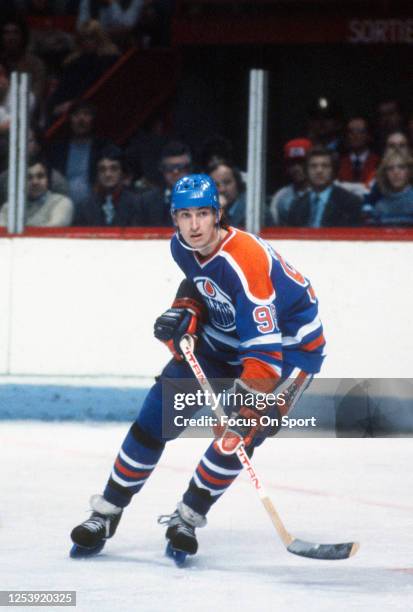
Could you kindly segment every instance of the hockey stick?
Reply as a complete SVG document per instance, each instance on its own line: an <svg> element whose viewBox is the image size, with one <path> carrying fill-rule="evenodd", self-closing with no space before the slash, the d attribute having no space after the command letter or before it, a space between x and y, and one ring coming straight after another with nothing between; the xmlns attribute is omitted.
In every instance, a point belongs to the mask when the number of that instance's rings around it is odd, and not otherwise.
<svg viewBox="0 0 413 612"><path fill-rule="evenodd" d="M236 452L238 458L249 477L251 483L254 487L280 538L289 552L297 555L314 559L333 560L345 559L355 554L358 550L359 544L355 542L332 544L318 544L304 541L294 537L288 532L283 523L271 500L267 494L257 473L243 445ZM190 335L185 333L180 342L180 347L186 360L202 389L214 395L214 392L194 353L194 338ZM223 408L218 404L215 412L220 419L226 415Z"/></svg>

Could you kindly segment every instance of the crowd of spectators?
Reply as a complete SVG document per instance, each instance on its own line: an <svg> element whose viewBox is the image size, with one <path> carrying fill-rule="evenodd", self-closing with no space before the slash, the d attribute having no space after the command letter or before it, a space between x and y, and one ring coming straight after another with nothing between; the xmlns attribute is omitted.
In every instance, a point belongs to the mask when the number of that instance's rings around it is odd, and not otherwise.
<svg viewBox="0 0 413 612"><path fill-rule="evenodd" d="M318 227L413 226L413 165L412 153L413 143L411 131L412 115L404 116L398 100L384 100L378 104L372 127L369 118L357 115L348 117L345 123L338 107L322 97L309 112L308 131L304 138L293 139L284 145L285 178L291 182L277 190L270 200L268 225Z"/></svg>
<svg viewBox="0 0 413 612"><path fill-rule="evenodd" d="M232 143L220 135L213 135L194 152L187 144L164 133L157 135L156 118L151 120L154 139L147 149L140 132L121 148L96 133L97 108L83 95L119 58L127 47L144 43L145 25L171 10L173 3L144 0L16 0L9 3L15 12L5 14L0 23L0 225L7 225L7 158L10 117L10 73L16 70L30 73L28 162L26 224L41 226L172 226L169 210L171 190L179 178L193 171L207 172L216 183L227 220L232 225L244 228L246 219L247 175L235 165ZM413 226L413 113L404 112L396 99L381 100L372 118L359 115L345 117L338 104L320 97L308 108L307 129L270 152L270 157L283 158L284 177L275 193L269 193L262 205L266 226L312 227ZM27 17L65 16L73 19L73 32L47 32L41 37L29 31ZM65 137L45 138L49 128L61 117L68 121Z"/></svg>

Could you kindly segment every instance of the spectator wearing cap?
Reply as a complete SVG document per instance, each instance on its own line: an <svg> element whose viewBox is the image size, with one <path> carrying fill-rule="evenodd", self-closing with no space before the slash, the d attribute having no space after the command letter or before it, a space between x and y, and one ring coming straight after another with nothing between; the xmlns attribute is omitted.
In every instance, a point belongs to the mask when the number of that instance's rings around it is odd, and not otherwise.
<svg viewBox="0 0 413 612"><path fill-rule="evenodd" d="M332 227L355 226L359 225L361 221L361 198L334 184L335 174L335 156L333 152L321 147L315 147L308 152L306 163L306 168L310 189L302 196L298 198L292 203L288 216L288 225L300 227Z"/></svg>
<svg viewBox="0 0 413 612"><path fill-rule="evenodd" d="M192 158L190 149L185 143L178 141L169 141L162 150L159 167L162 177L162 184L141 194L140 196L145 218L145 224L149 226L172 226L172 219L170 213L170 199L172 190L177 180L190 173L192 169Z"/></svg>
<svg viewBox="0 0 413 612"><path fill-rule="evenodd" d="M288 141L284 146L284 153L285 171L291 182L277 191L273 196L270 203L270 213L273 225L286 225L291 204L297 198L305 194L309 190L308 181L305 170L305 162L306 156L312 145L310 140L303 138L299 138Z"/></svg>
<svg viewBox="0 0 413 612"><path fill-rule="evenodd" d="M65 176L69 185L69 195L76 206L90 195L94 181L94 173L99 152L109 143L103 139L97 138L95 134L95 123L96 109L90 102L81 100L72 106L69 116L69 137L52 143L48 147L47 154L52 165Z"/></svg>
<svg viewBox="0 0 413 612"><path fill-rule="evenodd" d="M122 151L118 146L110 145L100 152L97 162L97 179L94 191L78 208L75 220L75 225L84 226L98 226L121 227L139 225L143 225L142 209L139 196L131 191L125 186L124 182L127 171Z"/></svg>
<svg viewBox="0 0 413 612"><path fill-rule="evenodd" d="M347 152L340 157L338 176L338 180L342 182L356 183L366 186L374 174L380 160L378 155L371 151L370 147L371 137L368 122L364 117L353 117L347 123L345 137Z"/></svg>

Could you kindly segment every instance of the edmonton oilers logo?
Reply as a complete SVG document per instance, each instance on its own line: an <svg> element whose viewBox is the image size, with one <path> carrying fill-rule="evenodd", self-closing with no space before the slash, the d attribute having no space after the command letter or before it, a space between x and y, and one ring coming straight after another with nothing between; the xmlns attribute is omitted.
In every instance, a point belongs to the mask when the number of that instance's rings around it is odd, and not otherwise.
<svg viewBox="0 0 413 612"><path fill-rule="evenodd" d="M216 291L210 280L205 280L204 283L203 287L206 295L207 295L210 297L215 297L216 293Z"/></svg>
<svg viewBox="0 0 413 612"><path fill-rule="evenodd" d="M196 277L194 281L198 290L201 294L207 306L209 314L209 318L212 325L218 329L226 331L231 331L235 329L235 310L230 298L225 292L223 292L217 284L209 278L205 277Z"/></svg>

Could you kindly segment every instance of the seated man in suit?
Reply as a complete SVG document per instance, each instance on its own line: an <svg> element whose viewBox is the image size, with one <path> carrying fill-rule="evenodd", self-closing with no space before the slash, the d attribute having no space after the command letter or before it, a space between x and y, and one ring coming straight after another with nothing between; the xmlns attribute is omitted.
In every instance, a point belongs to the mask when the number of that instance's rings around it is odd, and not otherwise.
<svg viewBox="0 0 413 612"><path fill-rule="evenodd" d="M335 158L333 153L321 147L315 147L307 154L306 169L310 186L310 190L293 202L288 215L288 226L324 227L355 226L360 225L361 198L334 184L335 174Z"/></svg>
<svg viewBox="0 0 413 612"><path fill-rule="evenodd" d="M370 149L371 136L366 118L354 116L347 122L346 131L346 138L347 152L341 156L339 166L338 177L340 181L355 183L360 183L363 185L368 185L374 175L379 162L379 156Z"/></svg>

